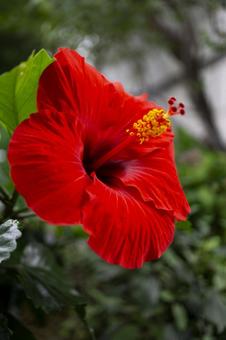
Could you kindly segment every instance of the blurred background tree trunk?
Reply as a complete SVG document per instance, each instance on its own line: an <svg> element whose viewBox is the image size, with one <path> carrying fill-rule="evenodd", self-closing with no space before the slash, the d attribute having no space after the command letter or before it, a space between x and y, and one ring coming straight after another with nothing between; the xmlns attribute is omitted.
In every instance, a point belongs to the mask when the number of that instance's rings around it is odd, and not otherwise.
<svg viewBox="0 0 226 340"><path fill-rule="evenodd" d="M197 35L193 19L190 13L187 13L178 1L171 0L165 2L169 9L169 11L173 11L173 12L184 19L180 22L180 27L177 26L174 30L160 18L151 16L150 20L151 26L150 24L151 29L157 30L159 32L170 42L170 52L179 63L182 64L186 81L186 85L191 101L204 124L208 133L210 146L220 150L226 150L215 123L214 114L212 107L205 90L205 85L201 76L203 59L202 54L200 57L200 49Z"/></svg>

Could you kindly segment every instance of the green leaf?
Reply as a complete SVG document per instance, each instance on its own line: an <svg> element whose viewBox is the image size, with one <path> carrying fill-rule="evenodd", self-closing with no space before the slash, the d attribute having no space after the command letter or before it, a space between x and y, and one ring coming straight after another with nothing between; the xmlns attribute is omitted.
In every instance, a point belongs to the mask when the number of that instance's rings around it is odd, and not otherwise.
<svg viewBox="0 0 226 340"><path fill-rule="evenodd" d="M216 236L211 237L208 239L203 241L201 247L201 249L205 252L209 252L215 249L219 248L221 239L220 238L220 237L216 235Z"/></svg>
<svg viewBox="0 0 226 340"><path fill-rule="evenodd" d="M10 257L10 253L14 251L15 250L17 245L16 243L16 239L18 239L21 235L21 233L18 228L18 221L9 219L11 220L9 220L0 225L0 263Z"/></svg>
<svg viewBox="0 0 226 340"><path fill-rule="evenodd" d="M218 333L221 333L226 327L226 305L223 297L221 296L216 292L210 292L205 302L204 308L203 315L205 319L211 322L216 326Z"/></svg>
<svg viewBox="0 0 226 340"><path fill-rule="evenodd" d="M55 60L50 57L44 49L42 49L36 54L31 56L26 63L22 63L19 67L20 67L20 71L18 77L16 87L16 95L15 99L19 122L27 118L29 114L36 111L36 95L38 83L40 77L45 68Z"/></svg>
<svg viewBox="0 0 226 340"><path fill-rule="evenodd" d="M75 308L81 318L84 319L85 313L85 302L83 297L82 297L75 291L67 280L59 265L55 261L50 251L42 245L37 243L34 243L25 248L24 254L21 265L18 271L18 278L28 298L31 299L35 307L43 309L46 312L56 311L61 309L65 306L71 306Z"/></svg>
<svg viewBox="0 0 226 340"><path fill-rule="evenodd" d="M186 231L190 231L192 230L192 226L191 222L187 220L188 221L181 221L176 223L176 228L182 230Z"/></svg>
<svg viewBox="0 0 226 340"><path fill-rule="evenodd" d="M176 303L172 307L172 312L175 320L175 324L177 325L178 330L183 331L187 328L188 321L186 309L181 305Z"/></svg>
<svg viewBox="0 0 226 340"><path fill-rule="evenodd" d="M115 332L112 335L111 339L113 340L128 339L132 340L136 340L140 339L139 332L139 330L135 325L131 324L127 324L129 325L124 325L121 327Z"/></svg>
<svg viewBox="0 0 226 340"><path fill-rule="evenodd" d="M14 130L17 125L23 120L27 118L29 115L37 110L36 105L36 97L39 78L46 67L54 61L54 59L50 57L44 49L42 49L36 54L32 54L27 61L22 63L10 71L5 73L0 76L0 120L6 128L10 131Z"/></svg>
<svg viewBox="0 0 226 340"><path fill-rule="evenodd" d="M19 67L16 67L10 71L0 76L0 120L9 130L13 130L16 126L18 122L18 119L16 111L15 102L15 92L17 79L19 71Z"/></svg>
<svg viewBox="0 0 226 340"><path fill-rule="evenodd" d="M68 284L63 277L54 272L47 269L41 268L36 268L22 267L19 272L19 279L28 298L30 298L36 307L43 309L46 312L56 311L62 308L67 305L79 306L84 305L84 301Z"/></svg>

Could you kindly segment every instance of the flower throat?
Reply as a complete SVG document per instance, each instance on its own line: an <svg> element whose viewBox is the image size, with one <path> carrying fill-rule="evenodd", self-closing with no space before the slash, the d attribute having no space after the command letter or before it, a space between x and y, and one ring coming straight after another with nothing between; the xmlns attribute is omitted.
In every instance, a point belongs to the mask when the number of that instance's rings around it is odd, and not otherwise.
<svg viewBox="0 0 226 340"><path fill-rule="evenodd" d="M135 122L133 123L132 128L128 129L125 132L129 135L124 141L117 145L112 149L104 155L95 161L93 165L94 170L98 169L98 168L111 159L117 154L124 148L131 143L131 137L136 137L141 145L142 144L152 138L158 137L166 132L171 126L171 122L170 117L177 114L185 115L185 107L183 103L176 104L176 97L171 97L168 101L169 106L167 112L162 108L153 108L146 114Z"/></svg>

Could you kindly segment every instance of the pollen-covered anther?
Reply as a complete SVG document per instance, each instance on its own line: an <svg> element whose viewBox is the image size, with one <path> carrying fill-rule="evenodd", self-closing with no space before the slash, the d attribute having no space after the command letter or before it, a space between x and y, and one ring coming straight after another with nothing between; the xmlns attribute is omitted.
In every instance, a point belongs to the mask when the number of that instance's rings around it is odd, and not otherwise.
<svg viewBox="0 0 226 340"><path fill-rule="evenodd" d="M157 137L161 135L167 131L171 126L171 122L170 117L177 114L184 115L185 113L185 105L182 103L177 104L177 101L175 97L171 97L168 101L169 106L167 112L162 108L156 108L152 109L140 119L137 120L133 125L131 129L127 129L126 132L131 136L136 136L139 140L141 145L142 144L150 139L150 137Z"/></svg>
<svg viewBox="0 0 226 340"><path fill-rule="evenodd" d="M162 109L160 109L156 108L151 110L140 119L134 123L132 129L127 129L126 132L131 136L136 136L139 140L141 145L142 144L150 139L150 137L157 137L161 135L167 131L170 127L171 125L171 121L170 121L168 112L167 112Z"/></svg>

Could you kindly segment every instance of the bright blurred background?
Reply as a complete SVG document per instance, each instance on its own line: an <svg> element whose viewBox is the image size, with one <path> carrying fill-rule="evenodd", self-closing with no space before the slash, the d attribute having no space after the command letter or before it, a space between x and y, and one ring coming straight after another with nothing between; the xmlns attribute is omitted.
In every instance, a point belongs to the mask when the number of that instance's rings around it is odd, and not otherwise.
<svg viewBox="0 0 226 340"><path fill-rule="evenodd" d="M24 238L14 256L28 262L37 258L41 267L48 251L74 287L87 300L86 319L89 327L97 340L181 340L200 339L205 340L226 339L226 131L226 0L220 0L75 0L13 0L0 2L0 72L5 72L28 58L32 51L43 47L51 53L61 46L75 48L111 79L121 81L127 90L135 94L147 92L152 99L166 106L168 97L174 96L185 103L187 110L186 116L175 118L176 154L179 174L189 201L192 211L188 222L178 224L174 243L160 260L146 264L142 270L130 271L104 263L89 250L84 240L85 236L78 227L66 228L47 226L36 218L23 218ZM73 310L68 307L58 312L44 313L37 305L42 305L45 294L39 291L34 293L24 277L25 283L11 281L0 275L0 293L2 301L6 298L8 311L15 319L8 321L12 328L17 330L11 339L18 340L34 339L63 340L91 339L89 332ZM11 189L12 185L7 174L7 166L2 156L1 182ZM1 147L3 154L7 144L8 136L3 133ZM38 284L32 276L34 287ZM23 289L30 300L23 295ZM48 304L56 303L49 299Z"/></svg>

